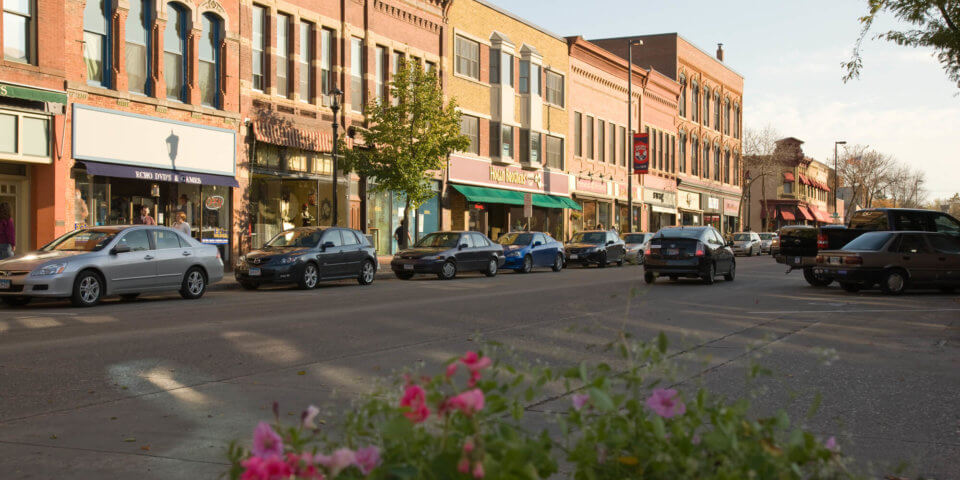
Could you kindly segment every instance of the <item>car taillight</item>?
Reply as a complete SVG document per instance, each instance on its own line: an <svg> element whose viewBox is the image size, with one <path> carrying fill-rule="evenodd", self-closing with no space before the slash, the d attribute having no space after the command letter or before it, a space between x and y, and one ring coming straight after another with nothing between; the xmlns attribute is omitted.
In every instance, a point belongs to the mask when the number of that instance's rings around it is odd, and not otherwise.
<svg viewBox="0 0 960 480"><path fill-rule="evenodd" d="M695 254L695 256L700 257L705 256L705 252L704 245L702 242L698 242Z"/></svg>
<svg viewBox="0 0 960 480"><path fill-rule="evenodd" d="M826 235L827 234L820 232L822 233L818 233L817 239L817 243L818 249L827 249L829 246L828 239Z"/></svg>
<svg viewBox="0 0 960 480"><path fill-rule="evenodd" d="M845 256L844 259L843 263L847 265L862 265L863 261L862 257L858 256Z"/></svg>
<svg viewBox="0 0 960 480"><path fill-rule="evenodd" d="M644 255L646 256L650 256L651 254L651 249L648 245L645 250L644 248Z"/></svg>

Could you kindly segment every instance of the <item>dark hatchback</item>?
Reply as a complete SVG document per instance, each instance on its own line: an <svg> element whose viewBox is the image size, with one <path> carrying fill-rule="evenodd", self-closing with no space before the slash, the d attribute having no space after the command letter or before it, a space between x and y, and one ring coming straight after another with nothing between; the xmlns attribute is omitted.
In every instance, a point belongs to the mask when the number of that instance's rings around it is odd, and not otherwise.
<svg viewBox="0 0 960 480"><path fill-rule="evenodd" d="M325 227L301 227L279 233L261 248L240 257L235 270L235 277L243 288L252 290L265 283L295 283L302 289L315 288L320 281L356 278L361 285L371 284L374 280L378 265L375 249L361 232L352 229Z"/></svg>
<svg viewBox="0 0 960 480"><path fill-rule="evenodd" d="M473 270L482 272L489 277L495 276L505 260L502 246L493 242L482 233L469 231L446 231L431 233L419 240L414 247L398 252L391 262L391 269L399 279L410 279L416 274L435 274L441 279L452 279L460 272Z"/></svg>
<svg viewBox="0 0 960 480"><path fill-rule="evenodd" d="M622 266L626 257L626 248L625 243L616 232L599 230L577 232L565 246L568 262L578 262L585 266L595 264L599 267L604 268L610 263L615 263L619 266Z"/></svg>
<svg viewBox="0 0 960 480"><path fill-rule="evenodd" d="M704 283L712 284L717 274L723 274L726 281L733 281L735 277L736 263L731 244L724 241L720 233L712 225L702 227L675 227L661 229L650 242L645 253L644 278L647 283L655 283L657 276L666 276L673 280L681 277L690 278L701 278Z"/></svg>

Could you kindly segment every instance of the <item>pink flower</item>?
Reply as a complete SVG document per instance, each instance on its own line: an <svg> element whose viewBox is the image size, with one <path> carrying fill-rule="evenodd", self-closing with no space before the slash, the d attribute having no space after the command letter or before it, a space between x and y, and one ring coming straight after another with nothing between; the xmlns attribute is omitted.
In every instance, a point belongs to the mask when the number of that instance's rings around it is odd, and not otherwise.
<svg viewBox="0 0 960 480"><path fill-rule="evenodd" d="M470 378L467 385L473 388L480 377L480 371L487 368L492 364L492 360L488 357L480 357L476 352L469 351L459 360L470 372ZM448 366L448 377L450 371Z"/></svg>
<svg viewBox="0 0 960 480"><path fill-rule="evenodd" d="M694 445L699 445L701 442L701 438L698 434L694 434L692 438L691 439L691 443Z"/></svg>
<svg viewBox="0 0 960 480"><path fill-rule="evenodd" d="M418 385L409 385L406 389L400 401L400 406L408 409L403 413L406 417L415 423L419 423L425 421L429 416L430 412L426 402L426 393L424 389Z"/></svg>
<svg viewBox="0 0 960 480"><path fill-rule="evenodd" d="M240 464L244 467L244 471L241 476L241 480L280 480L288 478L294 474L294 469L276 454L266 458L255 456L245 460Z"/></svg>
<svg viewBox="0 0 960 480"><path fill-rule="evenodd" d="M472 472L472 474L475 479L479 479L484 478L485 472L482 463L478 461L474 465Z"/></svg>
<svg viewBox="0 0 960 480"><path fill-rule="evenodd" d="M454 376L457 370L459 365L457 362L454 362L447 365L446 370L446 376L448 379Z"/></svg>
<svg viewBox="0 0 960 480"><path fill-rule="evenodd" d="M459 394L446 400L444 404L441 408L445 413L453 410L458 410L468 416L470 416L484 408L484 395L481 389L473 389Z"/></svg>
<svg viewBox="0 0 960 480"><path fill-rule="evenodd" d="M571 398L574 409L577 411L581 410L585 404L589 401L589 394L574 394Z"/></svg>
<svg viewBox="0 0 960 480"><path fill-rule="evenodd" d="M470 469L470 463L468 458L464 457L459 460L457 468L459 473L465 474L469 473Z"/></svg>
<svg viewBox="0 0 960 480"><path fill-rule="evenodd" d="M307 409L303 414L301 423L304 428L313 429L317 429L317 426L315 422L315 417L319 414L319 410L316 406L310 405Z"/></svg>
<svg viewBox="0 0 960 480"><path fill-rule="evenodd" d="M647 400L645 404L657 414L664 418L670 418L685 414L685 405L677 396L677 391L673 389L654 389L653 394Z"/></svg>
<svg viewBox="0 0 960 480"><path fill-rule="evenodd" d="M463 451L465 454L469 454L474 450L475 446L472 440L471 439L467 439L464 444L463 447Z"/></svg>
<svg viewBox="0 0 960 480"><path fill-rule="evenodd" d="M253 454L258 457L263 457L280 456L283 452L283 444L282 439L272 428L268 423L261 421L257 426L254 431L252 450Z"/></svg>
<svg viewBox="0 0 960 480"><path fill-rule="evenodd" d="M331 456L318 455L314 458L317 462L327 468L331 476L335 476L344 469L356 464L356 455L354 451L346 448L337 449Z"/></svg>
<svg viewBox="0 0 960 480"><path fill-rule="evenodd" d="M830 436L825 442L824 446L829 450L834 451L838 450L838 445L836 440L834 436Z"/></svg>
<svg viewBox="0 0 960 480"><path fill-rule="evenodd" d="M355 464L360 470L363 475L367 475L379 465L380 461L380 451L378 447L374 446L370 446L358 449L355 453Z"/></svg>

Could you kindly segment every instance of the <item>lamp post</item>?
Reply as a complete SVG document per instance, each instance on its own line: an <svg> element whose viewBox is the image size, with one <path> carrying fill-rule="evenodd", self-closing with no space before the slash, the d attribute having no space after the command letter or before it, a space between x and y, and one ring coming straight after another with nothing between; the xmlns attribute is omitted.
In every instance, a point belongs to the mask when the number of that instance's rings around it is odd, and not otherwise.
<svg viewBox="0 0 960 480"><path fill-rule="evenodd" d="M333 134L332 163L332 199L331 203L332 209L332 226L338 226L338 172L337 168L338 160L338 130L339 124L337 115L341 107L341 100L344 93L339 89L335 87L331 93L332 98L331 107L333 115L333 122L332 126Z"/></svg>
<svg viewBox="0 0 960 480"><path fill-rule="evenodd" d="M838 159L838 145L844 145L848 142L844 141L835 141L835 170L834 175L835 177L833 197L833 205L834 213L838 214L837 206L838 184L839 180Z"/></svg>
<svg viewBox="0 0 960 480"><path fill-rule="evenodd" d="M644 41L631 38L628 42L628 119L627 134L629 137L628 159L627 163L628 183L628 233L633 232L633 200L632 179L634 174L633 169L633 143L632 118L632 49L633 45L642 46Z"/></svg>

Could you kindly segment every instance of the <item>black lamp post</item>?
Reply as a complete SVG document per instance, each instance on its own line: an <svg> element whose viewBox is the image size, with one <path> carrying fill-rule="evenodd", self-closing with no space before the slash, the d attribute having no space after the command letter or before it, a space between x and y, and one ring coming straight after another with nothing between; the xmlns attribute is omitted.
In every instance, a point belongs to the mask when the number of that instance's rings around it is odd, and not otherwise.
<svg viewBox="0 0 960 480"><path fill-rule="evenodd" d="M339 124L337 115L341 107L343 92L335 87L331 93L332 98L331 107L333 115L333 122L332 126L333 132L332 165L332 199L331 203L332 209L332 226L338 226L338 172L337 168L338 160L338 130Z"/></svg>

